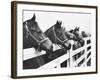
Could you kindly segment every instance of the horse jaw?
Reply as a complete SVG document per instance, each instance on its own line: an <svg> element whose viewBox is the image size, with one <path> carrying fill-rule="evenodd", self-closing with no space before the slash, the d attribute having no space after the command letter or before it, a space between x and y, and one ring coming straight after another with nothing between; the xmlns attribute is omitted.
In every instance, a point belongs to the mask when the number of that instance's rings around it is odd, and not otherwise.
<svg viewBox="0 0 100 80"><path fill-rule="evenodd" d="M45 41L42 45L44 49L45 50L49 51L53 51L53 44L49 39Z"/></svg>

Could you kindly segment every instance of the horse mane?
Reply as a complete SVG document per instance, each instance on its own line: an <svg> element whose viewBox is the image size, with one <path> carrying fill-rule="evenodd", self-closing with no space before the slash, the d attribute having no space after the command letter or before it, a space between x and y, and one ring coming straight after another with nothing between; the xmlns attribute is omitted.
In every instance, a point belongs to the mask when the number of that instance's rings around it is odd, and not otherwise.
<svg viewBox="0 0 100 80"><path fill-rule="evenodd" d="M61 28L62 28L65 33L66 29L63 25Z"/></svg>

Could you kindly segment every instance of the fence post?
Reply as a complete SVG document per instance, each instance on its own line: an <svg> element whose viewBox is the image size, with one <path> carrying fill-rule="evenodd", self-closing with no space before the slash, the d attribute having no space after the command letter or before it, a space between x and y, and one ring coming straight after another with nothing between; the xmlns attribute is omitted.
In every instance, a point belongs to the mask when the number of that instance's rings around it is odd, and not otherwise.
<svg viewBox="0 0 100 80"><path fill-rule="evenodd" d="M58 59L56 63L57 63L57 68L61 68L59 61L60 62Z"/></svg>
<svg viewBox="0 0 100 80"><path fill-rule="evenodd" d="M86 47L84 52L85 56L85 61L83 66L86 67L87 65L87 47ZM89 45L87 43L88 38L84 38L85 42L85 43L84 47L85 46Z"/></svg>
<svg viewBox="0 0 100 80"><path fill-rule="evenodd" d="M69 66L72 67L73 67L73 47L72 47L69 54ZM73 46L73 45L72 44L72 46Z"/></svg>
<svg viewBox="0 0 100 80"><path fill-rule="evenodd" d="M69 57L67 60L67 64L66 62L68 68L69 66L70 68L70 56ZM67 54L70 55L70 54L70 51L67 51Z"/></svg>

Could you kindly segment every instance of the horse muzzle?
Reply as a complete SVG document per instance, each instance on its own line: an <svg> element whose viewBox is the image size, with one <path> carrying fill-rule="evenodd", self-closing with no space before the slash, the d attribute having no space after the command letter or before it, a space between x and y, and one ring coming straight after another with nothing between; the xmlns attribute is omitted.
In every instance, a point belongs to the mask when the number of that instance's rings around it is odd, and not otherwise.
<svg viewBox="0 0 100 80"><path fill-rule="evenodd" d="M53 43L48 39L46 39L43 43L42 41L41 48L44 50L49 51L53 51Z"/></svg>
<svg viewBox="0 0 100 80"><path fill-rule="evenodd" d="M64 43L65 46L67 50L71 49L71 43Z"/></svg>

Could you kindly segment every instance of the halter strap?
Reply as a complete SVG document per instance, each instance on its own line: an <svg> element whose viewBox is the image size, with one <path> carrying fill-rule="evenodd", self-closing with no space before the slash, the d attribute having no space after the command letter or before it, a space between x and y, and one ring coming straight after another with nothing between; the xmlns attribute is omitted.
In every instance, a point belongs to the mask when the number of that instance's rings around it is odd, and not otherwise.
<svg viewBox="0 0 100 80"><path fill-rule="evenodd" d="M53 26L53 31L54 35L58 41L59 40L61 43L65 43L64 42L69 40L67 39L63 40L63 41L59 38L57 36L55 32L54 28ZM64 34L63 35L64 37Z"/></svg>
<svg viewBox="0 0 100 80"><path fill-rule="evenodd" d="M39 45L45 41L49 39L47 37L44 39L40 41L36 39L36 37L32 35L32 34L29 30L28 25L27 27L27 22L25 22L25 27L29 35L34 39L35 39L35 40L38 44Z"/></svg>

